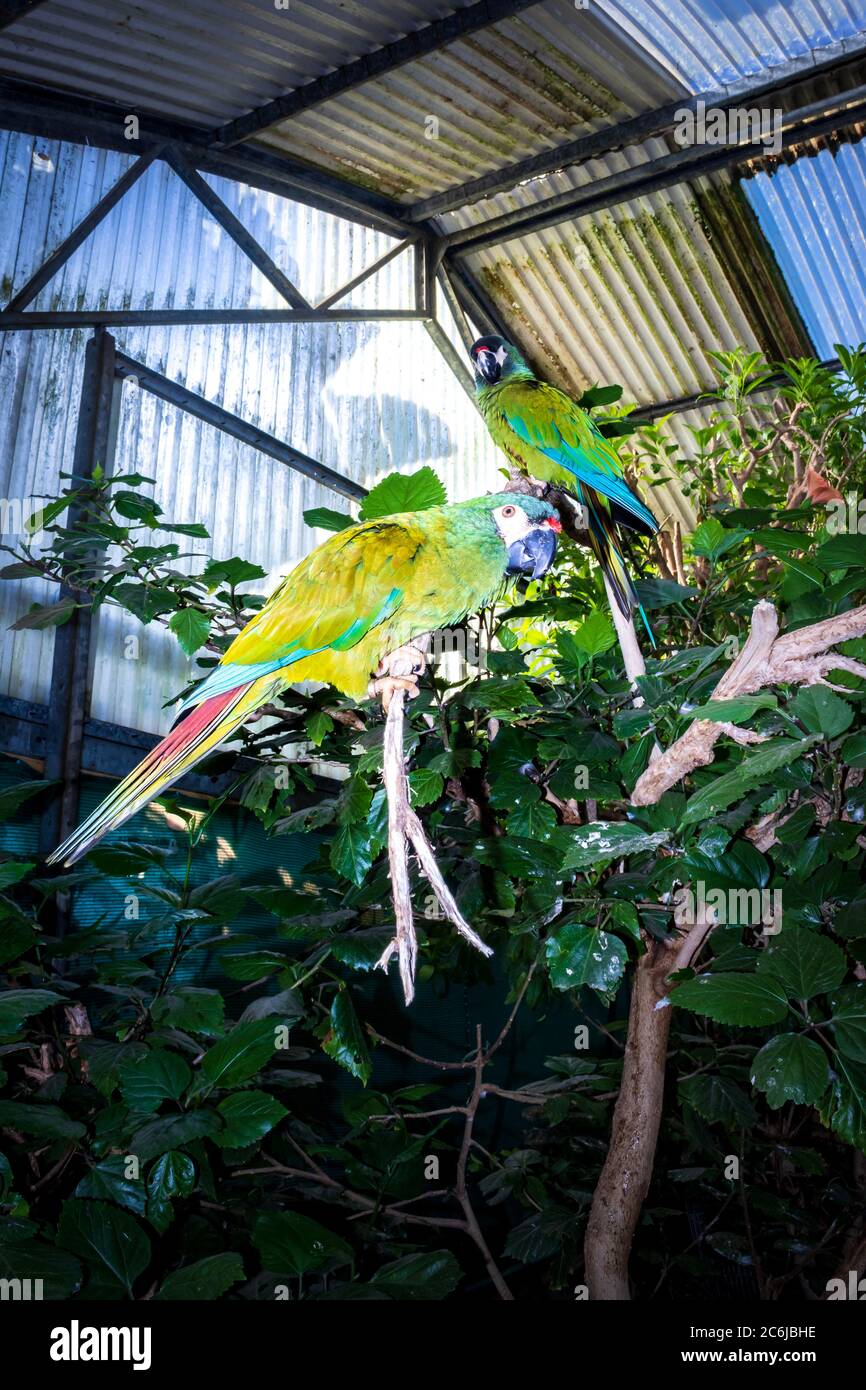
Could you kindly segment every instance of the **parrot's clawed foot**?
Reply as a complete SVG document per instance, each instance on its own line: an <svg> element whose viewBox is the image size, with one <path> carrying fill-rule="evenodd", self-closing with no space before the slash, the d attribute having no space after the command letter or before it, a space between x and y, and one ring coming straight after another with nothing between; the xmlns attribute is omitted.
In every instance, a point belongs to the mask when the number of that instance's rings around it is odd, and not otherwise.
<svg viewBox="0 0 866 1390"><path fill-rule="evenodd" d="M368 698L381 698L382 707L387 715L393 695L397 690L403 690L409 699L414 699L419 695L419 689L416 680L410 677L381 676L371 681L368 687Z"/></svg>
<svg viewBox="0 0 866 1390"><path fill-rule="evenodd" d="M425 652L419 647L409 643L388 654L382 661L377 670L375 679L371 681L368 687L368 694L370 698L380 697L384 710L387 714L393 694L396 690L403 690L409 699L415 698L419 695L418 678L425 670L427 658Z"/></svg>

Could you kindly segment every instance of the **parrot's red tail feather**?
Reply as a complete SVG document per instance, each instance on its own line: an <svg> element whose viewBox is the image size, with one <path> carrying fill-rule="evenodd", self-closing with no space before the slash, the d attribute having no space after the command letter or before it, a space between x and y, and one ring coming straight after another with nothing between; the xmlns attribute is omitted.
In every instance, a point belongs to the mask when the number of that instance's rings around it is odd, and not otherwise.
<svg viewBox="0 0 866 1390"><path fill-rule="evenodd" d="M273 678L251 682L206 699L176 726L109 795L69 838L49 856L48 863L72 864L83 855L110 830L116 828L204 757L274 692L275 682Z"/></svg>

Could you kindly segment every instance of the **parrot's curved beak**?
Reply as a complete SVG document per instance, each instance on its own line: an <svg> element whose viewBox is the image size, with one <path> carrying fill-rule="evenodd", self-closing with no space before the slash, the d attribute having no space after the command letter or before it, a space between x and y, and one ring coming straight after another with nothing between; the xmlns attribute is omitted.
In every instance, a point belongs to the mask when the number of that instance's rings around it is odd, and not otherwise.
<svg viewBox="0 0 866 1390"><path fill-rule="evenodd" d="M510 575L523 574L534 580L542 577L548 570L556 553L557 543L556 529L546 522L544 525L533 527L508 547L508 562L506 573Z"/></svg>
<svg viewBox="0 0 866 1390"><path fill-rule="evenodd" d="M500 379L502 368L499 358L492 349L485 347L478 349L474 355L475 368L479 375L489 384L495 384Z"/></svg>

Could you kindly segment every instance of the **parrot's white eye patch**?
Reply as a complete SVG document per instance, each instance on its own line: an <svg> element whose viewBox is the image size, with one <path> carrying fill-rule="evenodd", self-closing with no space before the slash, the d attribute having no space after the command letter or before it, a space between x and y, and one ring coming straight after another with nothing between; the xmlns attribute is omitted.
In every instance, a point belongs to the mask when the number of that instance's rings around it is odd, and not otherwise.
<svg viewBox="0 0 866 1390"><path fill-rule="evenodd" d="M525 535L530 526L529 519L523 509L518 505L509 503L494 509L493 516L500 534L505 542L509 544Z"/></svg>

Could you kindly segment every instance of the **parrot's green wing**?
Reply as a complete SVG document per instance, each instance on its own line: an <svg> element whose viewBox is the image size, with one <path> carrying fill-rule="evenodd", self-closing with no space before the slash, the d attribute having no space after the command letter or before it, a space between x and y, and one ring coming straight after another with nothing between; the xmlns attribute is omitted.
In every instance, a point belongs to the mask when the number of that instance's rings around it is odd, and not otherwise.
<svg viewBox="0 0 866 1390"><path fill-rule="evenodd" d="M182 709L255 678L271 673L327 649L346 651L399 609L416 561L426 544L426 533L419 525L384 517L339 532L304 559L277 588L266 603L237 636L212 674L185 701Z"/></svg>
<svg viewBox="0 0 866 1390"><path fill-rule="evenodd" d="M624 478L622 463L615 450L588 415L564 393L553 386L533 379L518 379L504 383L496 389L494 409L501 413L504 423L525 443L537 450L578 481L615 503L652 534L658 529L654 516L635 495Z"/></svg>

